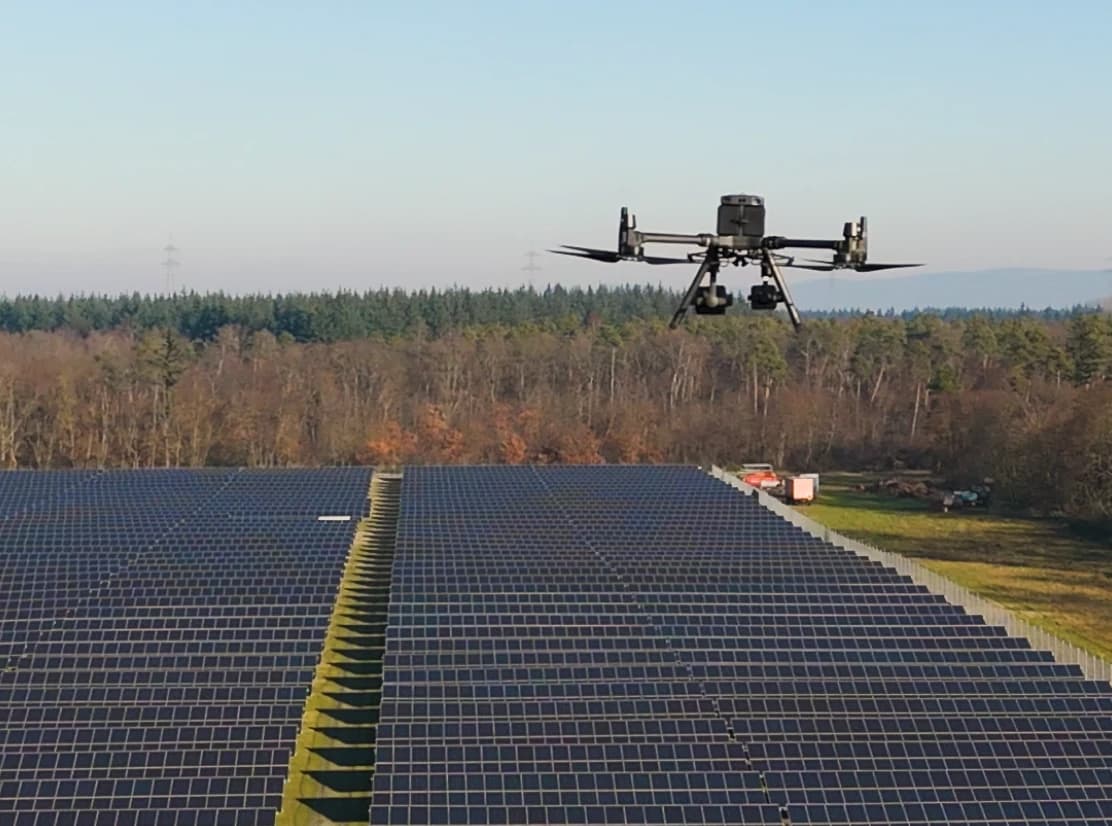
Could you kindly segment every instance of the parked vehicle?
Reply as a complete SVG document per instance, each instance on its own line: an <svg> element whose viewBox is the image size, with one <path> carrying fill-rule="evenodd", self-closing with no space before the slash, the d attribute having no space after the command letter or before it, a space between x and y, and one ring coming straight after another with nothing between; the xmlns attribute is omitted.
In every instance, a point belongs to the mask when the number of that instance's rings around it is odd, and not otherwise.
<svg viewBox="0 0 1112 826"><path fill-rule="evenodd" d="M744 483L762 489L774 488L780 486L782 482L771 464L756 463L742 465L739 475Z"/></svg>

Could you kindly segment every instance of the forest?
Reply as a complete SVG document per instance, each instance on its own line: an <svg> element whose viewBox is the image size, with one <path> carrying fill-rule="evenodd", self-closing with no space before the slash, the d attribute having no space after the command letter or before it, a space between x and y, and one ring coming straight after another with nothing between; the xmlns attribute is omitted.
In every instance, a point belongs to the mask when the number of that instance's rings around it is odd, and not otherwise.
<svg viewBox="0 0 1112 826"><path fill-rule="evenodd" d="M592 322L618 324L637 319L669 318L679 302L682 293L656 285L636 285L569 288L552 284L540 290L528 287L474 291L460 286L444 290L377 289L359 293L351 291L268 295L183 292L169 295L72 296L51 298L39 296L0 297L0 332L69 331L85 334L93 331L169 329L191 341L211 342L223 327L232 326L249 333L264 331L299 342L329 342L377 336L437 336L451 330L487 325L557 324L566 328ZM1036 313L982 310L985 316L1034 315L1047 320L1068 318L1085 308L1064 310L1047 309ZM930 311L946 320L969 317L974 310L951 308ZM862 314L854 309L827 313L810 313L811 317L852 317ZM903 312L899 317L909 319L917 313Z"/></svg>
<svg viewBox="0 0 1112 826"><path fill-rule="evenodd" d="M811 315L797 334L777 315L745 314L693 319L679 331L665 327L674 294L648 287L596 291L441 292L436 313L407 293L398 302L397 317L381 309L398 297L391 293L310 297L279 306L277 299L182 296L166 299L8 299L0 305L0 466L13 468L463 462L756 462L807 470L909 467L930 469L962 485L992 477L1001 501L1012 507L1104 524L1112 515L1112 319L1094 311L991 313L967 312Z"/></svg>

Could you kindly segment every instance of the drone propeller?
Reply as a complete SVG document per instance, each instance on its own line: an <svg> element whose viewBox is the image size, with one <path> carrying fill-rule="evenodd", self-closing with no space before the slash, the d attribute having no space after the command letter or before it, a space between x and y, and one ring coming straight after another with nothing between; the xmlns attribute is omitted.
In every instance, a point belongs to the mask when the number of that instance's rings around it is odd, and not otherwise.
<svg viewBox="0 0 1112 826"><path fill-rule="evenodd" d="M919 267L924 265L918 263L910 264L875 264L865 263L853 267L853 269L859 272L870 272L874 271L898 268Z"/></svg>
<svg viewBox="0 0 1112 826"><path fill-rule="evenodd" d="M827 264L828 265L807 264L785 263L781 263L781 266L784 266L799 269L803 269L817 271L832 271L836 269L834 266Z"/></svg>
<svg viewBox="0 0 1112 826"><path fill-rule="evenodd" d="M621 260L620 256L614 251L603 250L567 245L561 245L565 249L554 249L548 250L549 252L611 263Z"/></svg>
<svg viewBox="0 0 1112 826"><path fill-rule="evenodd" d="M674 258L655 256L644 256L634 259L623 259L617 252L606 250L601 250L570 245L561 245L564 249L549 250L549 252L611 263L623 260L633 260L654 265L677 264L690 264L690 260L686 258Z"/></svg>
<svg viewBox="0 0 1112 826"><path fill-rule="evenodd" d="M785 265L790 267L818 271L831 271L837 269L851 269L858 272L870 272L896 268L918 267L923 264L877 264L867 263L840 267L836 267L832 262L813 259L801 259L813 262L813 264L797 264L793 262Z"/></svg>
<svg viewBox="0 0 1112 826"><path fill-rule="evenodd" d="M674 258L654 256L644 256L640 259L636 259L652 265L681 264L688 264L692 263L688 258Z"/></svg>

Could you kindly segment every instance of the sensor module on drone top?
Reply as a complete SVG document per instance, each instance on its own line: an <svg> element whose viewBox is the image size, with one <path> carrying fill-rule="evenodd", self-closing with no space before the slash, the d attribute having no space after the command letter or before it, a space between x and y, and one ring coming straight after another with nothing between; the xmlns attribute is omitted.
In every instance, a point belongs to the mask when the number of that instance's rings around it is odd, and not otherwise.
<svg viewBox="0 0 1112 826"><path fill-rule="evenodd" d="M716 233L682 234L644 232L637 229L636 219L625 206L621 208L617 252L569 245L551 252L607 262L629 260L652 264L700 263L695 276L671 320L670 327L676 328L691 307L698 314L722 315L733 303L733 296L716 280L722 264L744 266L754 262L760 266L761 283L753 286L747 300L753 310L773 310L782 302L795 328L801 325L801 318L788 290L780 266L822 271L848 268L862 273L892 268L921 266L917 264L867 264L867 223L864 216L857 222L845 222L841 240L798 239L765 235L765 205L762 196L741 194L722 195L718 210ZM686 259L644 255L645 243L692 245L703 248L687 254ZM802 260L812 263L796 263L794 258L773 251L788 248L832 250L831 261Z"/></svg>
<svg viewBox="0 0 1112 826"><path fill-rule="evenodd" d="M739 194L722 196L717 215L717 236L733 236L748 240L750 244L747 249L759 249L765 226L765 209L763 197Z"/></svg>

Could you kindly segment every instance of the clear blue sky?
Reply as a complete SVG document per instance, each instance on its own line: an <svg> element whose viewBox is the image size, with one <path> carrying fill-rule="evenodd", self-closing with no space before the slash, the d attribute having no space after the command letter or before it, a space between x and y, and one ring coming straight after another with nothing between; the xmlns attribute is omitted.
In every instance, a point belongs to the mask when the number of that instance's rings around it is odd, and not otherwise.
<svg viewBox="0 0 1112 826"><path fill-rule="evenodd" d="M642 2L365 0L361 2L0 2L0 292L161 289L160 251L170 233L181 250L180 283L196 289L302 289L387 285L519 284L526 251L566 242L613 246L617 207L631 204L646 229L699 232L711 228L720 193L759 192L768 198L771 233L827 235L861 212L869 215L874 260L924 260L935 270L1009 266L1105 268L1112 253L1112 2L1042 2ZM546 256L536 280L588 283L687 277L684 271L600 265Z"/></svg>

